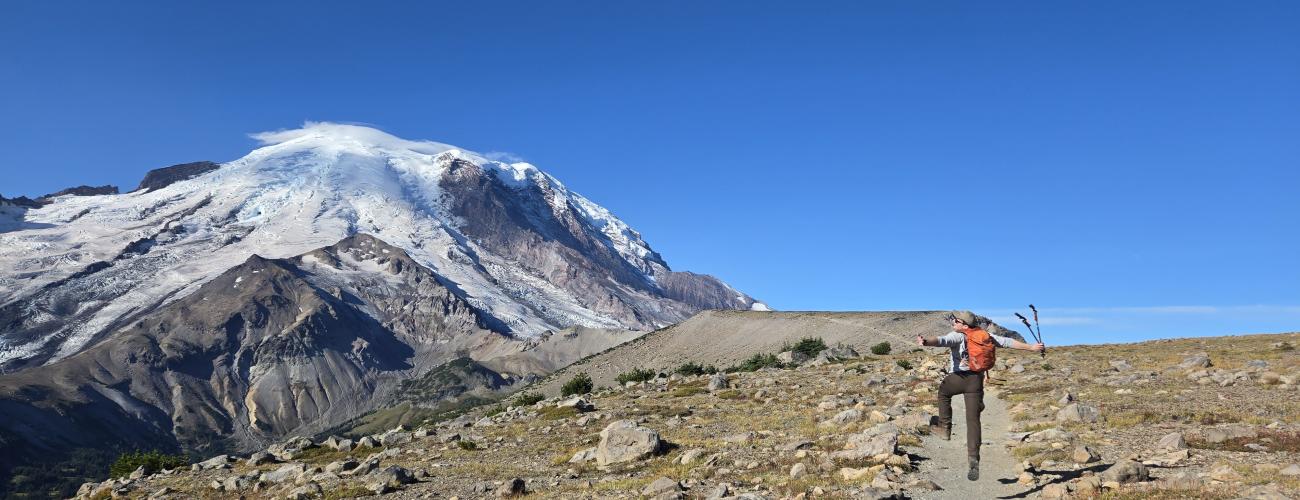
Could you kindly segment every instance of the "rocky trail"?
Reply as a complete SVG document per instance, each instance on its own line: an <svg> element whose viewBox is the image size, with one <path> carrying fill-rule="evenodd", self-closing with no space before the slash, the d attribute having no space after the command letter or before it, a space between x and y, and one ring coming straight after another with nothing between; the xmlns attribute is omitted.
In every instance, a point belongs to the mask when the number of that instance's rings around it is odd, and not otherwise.
<svg viewBox="0 0 1300 500"><path fill-rule="evenodd" d="M1006 405L996 390L988 390L984 397L985 409L982 414L981 477L976 481L967 480L965 407L963 398L957 396L953 401L954 420L951 440L946 441L934 435L925 435L922 441L923 448L916 453L919 457L918 475L940 486L941 490L915 493L914 499L952 499L967 500L975 498L1024 498L1036 489L1017 483L1017 476L1021 471L1006 447L1000 443L1009 430L1011 422Z"/></svg>

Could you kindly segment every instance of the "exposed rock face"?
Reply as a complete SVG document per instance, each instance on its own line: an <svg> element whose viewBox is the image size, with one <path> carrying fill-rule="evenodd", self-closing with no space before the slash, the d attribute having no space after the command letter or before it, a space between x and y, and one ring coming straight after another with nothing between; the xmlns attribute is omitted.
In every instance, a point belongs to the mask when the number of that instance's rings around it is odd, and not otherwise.
<svg viewBox="0 0 1300 500"><path fill-rule="evenodd" d="M199 161L155 169L148 172L137 187L135 191L161 189L173 183L193 178L219 168L219 164L208 161Z"/></svg>
<svg viewBox="0 0 1300 500"><path fill-rule="evenodd" d="M505 340L485 327L490 322L439 282L437 275L413 262L400 250L363 234L294 259L272 260L254 256L189 295L130 325L113 337L65 361L0 377L0 432L17 437L28 454L41 454L73 444L86 447L129 446L148 442L151 446L209 451L237 449L286 434L319 431L374 408L396 389L398 380L416 371L416 360L435 367L461 352ZM374 274L357 274L357 269L378 269Z"/></svg>
<svg viewBox="0 0 1300 500"><path fill-rule="evenodd" d="M118 194L119 191L117 186L110 185L98 186L92 186L83 185L69 188L41 196L38 200L46 200L57 197L66 195L83 196L89 196Z"/></svg>

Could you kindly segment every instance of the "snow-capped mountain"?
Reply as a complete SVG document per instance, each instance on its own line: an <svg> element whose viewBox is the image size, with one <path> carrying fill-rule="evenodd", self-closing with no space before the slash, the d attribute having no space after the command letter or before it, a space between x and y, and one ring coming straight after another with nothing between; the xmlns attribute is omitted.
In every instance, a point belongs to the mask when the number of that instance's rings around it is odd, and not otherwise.
<svg viewBox="0 0 1300 500"><path fill-rule="evenodd" d="M503 163L445 144L401 139L369 127L311 122L300 129L255 134L264 146L225 164L194 163L154 172L137 190L123 194L54 196L34 206L6 205L0 236L0 371L12 371L65 358L111 336L159 308L190 295L206 283L254 255L272 259L299 256L363 232L406 252L415 262L433 271L459 298L490 320L490 329L520 339L574 326L647 330L679 321L702 309L765 309L763 304L709 276L675 272L623 221L528 163Z"/></svg>

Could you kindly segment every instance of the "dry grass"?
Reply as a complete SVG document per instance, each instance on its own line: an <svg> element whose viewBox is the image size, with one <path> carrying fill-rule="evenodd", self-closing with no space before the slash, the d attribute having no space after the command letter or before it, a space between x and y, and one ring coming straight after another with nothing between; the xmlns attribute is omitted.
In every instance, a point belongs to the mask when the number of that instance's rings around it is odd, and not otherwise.
<svg viewBox="0 0 1300 500"><path fill-rule="evenodd" d="M570 406L571 407L546 407L539 411L539 417L543 420L557 420L576 416L578 412L575 408Z"/></svg>
<svg viewBox="0 0 1300 500"><path fill-rule="evenodd" d="M1211 443L1195 437L1187 439L1187 444L1189 448L1239 452L1258 452L1245 446L1252 443L1264 445L1271 452L1300 452L1300 432L1292 431L1278 431L1270 429L1261 429L1256 437L1252 438L1243 437L1230 439L1217 443Z"/></svg>

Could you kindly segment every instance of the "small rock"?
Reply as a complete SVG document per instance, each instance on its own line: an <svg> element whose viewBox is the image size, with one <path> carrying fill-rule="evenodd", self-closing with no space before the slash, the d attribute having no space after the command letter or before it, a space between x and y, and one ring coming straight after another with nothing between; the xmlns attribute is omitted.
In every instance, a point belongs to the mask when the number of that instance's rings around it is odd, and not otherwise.
<svg viewBox="0 0 1300 500"><path fill-rule="evenodd" d="M1187 447L1184 434L1180 432L1173 432L1162 437L1157 444L1157 449L1170 450L1186 449Z"/></svg>
<svg viewBox="0 0 1300 500"><path fill-rule="evenodd" d="M797 479L807 474L807 466L801 462L793 465L790 470L790 479Z"/></svg>
<svg viewBox="0 0 1300 500"><path fill-rule="evenodd" d="M1062 422L1078 421L1085 422L1096 422L1100 415L1099 410L1094 406L1077 403L1071 403L1059 411L1056 418L1057 421Z"/></svg>
<svg viewBox="0 0 1300 500"><path fill-rule="evenodd" d="M687 451L683 453L679 460L679 463L686 465L693 463L706 453L704 449L696 448Z"/></svg>
<svg viewBox="0 0 1300 500"><path fill-rule="evenodd" d="M499 488L496 493L498 497L508 497L521 496L527 494L526 482L521 478L513 478Z"/></svg>
<svg viewBox="0 0 1300 500"><path fill-rule="evenodd" d="M596 448L592 447L576 452L567 463L582 463L596 459Z"/></svg>
<svg viewBox="0 0 1300 500"><path fill-rule="evenodd" d="M572 407L578 412L588 412L593 411L597 408L583 397L574 397L567 400L561 401L556 404L556 407L561 408Z"/></svg>
<svg viewBox="0 0 1300 500"><path fill-rule="evenodd" d="M291 500L306 500L323 497L323 489L319 484L313 481L291 490L285 498Z"/></svg>
<svg viewBox="0 0 1300 500"><path fill-rule="evenodd" d="M728 378L726 374L722 373L717 373L709 377L707 389L711 392L727 389L729 386Z"/></svg>
<svg viewBox="0 0 1300 500"><path fill-rule="evenodd" d="M1190 356L1185 359L1177 366L1182 369L1207 368L1213 366L1207 354L1195 354L1197 355Z"/></svg>
<svg viewBox="0 0 1300 500"><path fill-rule="evenodd" d="M1186 471L1181 471L1165 477L1160 480L1161 485L1165 488L1172 489L1179 489L1198 490L1203 487L1203 482L1197 474Z"/></svg>
<svg viewBox="0 0 1300 500"><path fill-rule="evenodd" d="M644 497L655 497L667 493L675 493L681 491L681 487L678 482L670 478L661 476L645 487L641 492Z"/></svg>
<svg viewBox="0 0 1300 500"><path fill-rule="evenodd" d="M1040 498L1047 499L1054 499L1056 500L1069 498L1070 494L1069 490L1066 484L1056 483L1052 483L1043 486L1040 493Z"/></svg>
<svg viewBox="0 0 1300 500"><path fill-rule="evenodd" d="M862 411L855 408L853 409L848 409L840 412L833 417L818 424L823 427L839 427L862 420Z"/></svg>
<svg viewBox="0 0 1300 500"><path fill-rule="evenodd" d="M1293 464L1281 469L1278 473L1284 476L1300 476L1300 464Z"/></svg>
<svg viewBox="0 0 1300 500"><path fill-rule="evenodd" d="M802 364L810 359L807 355L797 351L784 351L777 354L777 360L786 364Z"/></svg>

